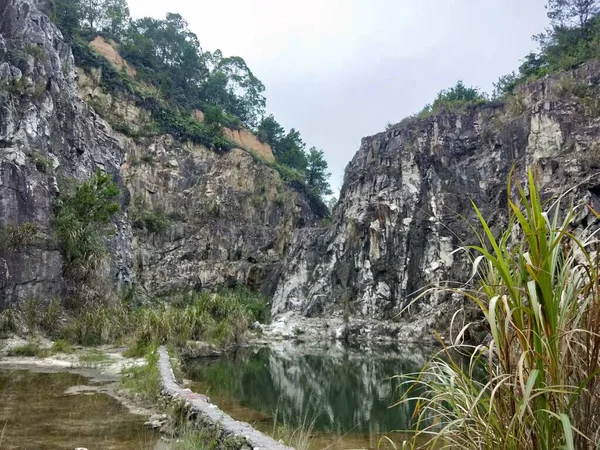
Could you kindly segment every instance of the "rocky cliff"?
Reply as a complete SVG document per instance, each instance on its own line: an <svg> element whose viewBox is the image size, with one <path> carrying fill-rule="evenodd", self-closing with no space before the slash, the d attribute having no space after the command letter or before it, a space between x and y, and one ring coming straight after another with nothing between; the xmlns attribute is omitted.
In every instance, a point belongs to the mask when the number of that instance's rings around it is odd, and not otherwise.
<svg viewBox="0 0 600 450"><path fill-rule="evenodd" d="M302 192L288 186L277 173L240 148L219 155L202 146L176 140L169 136L129 137L117 131L103 118L108 111L120 117L124 125L143 124L150 119L147 112L101 91L97 82L103 74L77 71L71 50L51 21L27 0L0 0L0 227L2 234L0 249L0 309L29 298L44 300L65 296L78 289L65 280L62 255L54 233L55 206L60 203L62 188L74 180L87 180L97 168L108 172L121 189L121 212L114 221L114 232L108 240L109 256L102 270L109 290L113 293L133 286L144 296L164 295L178 290L215 288L223 285L241 283L269 292L276 268L291 241L295 228L314 225L322 216Z"/></svg>
<svg viewBox="0 0 600 450"><path fill-rule="evenodd" d="M547 196L571 188L579 200L598 205L600 198L600 62L590 62L573 71L552 76L522 87L506 101L466 107L455 111L443 111L424 118L410 118L377 135L363 139L359 151L347 167L341 195L328 229L298 230L273 300L273 313L294 312L307 316L347 315L373 319L396 318L401 309L424 288L438 286L445 280L464 281L471 275L471 264L464 253L453 252L462 245L476 243L472 226L479 226L470 201L475 202L497 230L505 219L507 210L506 193L507 177L514 163L517 176L522 177L528 167L534 169ZM413 330L417 335L439 323L449 299L447 294L433 294L420 299L407 317L410 321L419 320L419 326ZM584 226L590 218L583 214L573 226Z"/></svg>

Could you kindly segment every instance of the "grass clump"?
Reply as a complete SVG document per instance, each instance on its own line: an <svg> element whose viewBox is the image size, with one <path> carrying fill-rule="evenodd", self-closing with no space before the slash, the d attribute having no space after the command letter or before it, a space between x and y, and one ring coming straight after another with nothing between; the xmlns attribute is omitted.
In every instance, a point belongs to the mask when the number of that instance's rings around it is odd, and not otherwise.
<svg viewBox="0 0 600 450"><path fill-rule="evenodd" d="M12 308L8 308L0 313L0 338L6 337L10 335L14 334L18 331L19 325L19 318L16 310Z"/></svg>
<svg viewBox="0 0 600 450"><path fill-rule="evenodd" d="M206 444L207 439L204 432L197 430L189 430L189 431L181 433L181 436L176 439L173 443L170 448L174 450L199 450L213 448Z"/></svg>
<svg viewBox="0 0 600 450"><path fill-rule="evenodd" d="M29 222L25 222L20 224L9 224L0 229L0 250L19 249L32 244L36 237L39 231L38 227L35 223Z"/></svg>
<svg viewBox="0 0 600 450"><path fill-rule="evenodd" d="M70 343L63 339L58 339L60 340L55 341L52 347L51 346L51 351L54 353L59 353L70 354L74 353L75 349Z"/></svg>
<svg viewBox="0 0 600 450"><path fill-rule="evenodd" d="M276 441L282 441L287 445L298 450L308 450L312 449L314 428L316 421L316 417L310 418L307 412L302 415L302 423L297 427L292 426L285 420L282 422L274 421L272 436ZM277 413L275 413L275 418L277 418Z"/></svg>
<svg viewBox="0 0 600 450"><path fill-rule="evenodd" d="M133 391L141 395L146 400L156 402L160 396L161 386L158 365L158 354L156 346L149 346L145 356L146 360L146 364L139 366L135 366L122 370L122 383L124 387Z"/></svg>
<svg viewBox="0 0 600 450"><path fill-rule="evenodd" d="M470 346L461 341L470 324L465 326L454 341L429 363L412 383L410 391L422 389L415 412L418 431L411 447L416 449L418 439L427 439L426 448L503 449L597 449L600 445L600 258L595 231L587 230L579 235L572 234L569 226L578 209L570 206L562 215L560 199L549 205L543 205L532 174L528 177L529 193L517 183L514 203L509 179L509 224L498 240L476 207L483 230L480 245L470 248L479 254L474 260L474 271L478 279L477 286L460 291L475 304L484 317L492 338L490 345ZM460 355L470 354L466 362Z"/></svg>
<svg viewBox="0 0 600 450"><path fill-rule="evenodd" d="M127 358L138 358L145 357L148 353L152 349L153 345L146 342L140 341L136 341L131 345L123 352L123 356Z"/></svg>
<svg viewBox="0 0 600 450"><path fill-rule="evenodd" d="M60 314L60 301L56 298L50 301L47 305L43 305L37 298L29 298L19 306L13 305L9 307L0 313L0 336L6 335L17 334L25 331L28 335L33 336L41 331L52 335L56 332L59 314Z"/></svg>
<svg viewBox="0 0 600 450"><path fill-rule="evenodd" d="M97 349L90 349L79 357L79 362L81 367L88 368L96 368L101 367L110 363L110 357L101 351Z"/></svg>
<svg viewBox="0 0 600 450"><path fill-rule="evenodd" d="M8 356L27 357L33 357L44 358L50 356L51 352L50 349L42 347L38 343L32 342L27 343L19 346L12 347L8 352Z"/></svg>

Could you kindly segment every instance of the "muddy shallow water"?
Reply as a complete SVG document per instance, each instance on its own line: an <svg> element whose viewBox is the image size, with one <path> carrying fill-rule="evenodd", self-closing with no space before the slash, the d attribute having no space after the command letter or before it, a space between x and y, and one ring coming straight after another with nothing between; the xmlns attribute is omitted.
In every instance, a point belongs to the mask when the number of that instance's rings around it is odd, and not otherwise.
<svg viewBox="0 0 600 450"><path fill-rule="evenodd" d="M22 370L0 370L0 449L37 450L41 449L58 450L78 448L116 450L147 450L154 448L159 437L156 433L144 427L145 417L131 413L115 399L107 395L75 387L98 384L82 376L65 372L49 373L41 373Z"/></svg>

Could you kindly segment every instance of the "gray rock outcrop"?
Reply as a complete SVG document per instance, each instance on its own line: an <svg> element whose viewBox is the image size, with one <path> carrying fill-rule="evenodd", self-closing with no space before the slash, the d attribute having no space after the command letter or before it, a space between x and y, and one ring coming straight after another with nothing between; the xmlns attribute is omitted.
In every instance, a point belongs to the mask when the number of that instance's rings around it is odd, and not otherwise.
<svg viewBox="0 0 600 450"><path fill-rule="evenodd" d="M527 168L533 168L546 196L572 188L577 200L598 206L600 198L600 102L599 98L600 62L589 62L573 71L552 76L522 87L507 101L467 107L456 111L443 111L425 118L409 118L384 132L363 139L359 150L346 169L343 187L329 227L324 229L298 230L273 300L273 314L292 311L305 316L353 315L365 318L392 319L424 288L438 286L446 280L464 282L471 276L472 264L463 252L455 252L460 246L477 243L474 230L480 228L471 201L475 203L497 231L507 217L506 180L514 163L516 176L523 179ZM453 300L450 295L438 292L419 299L405 319L422 321L419 333L439 324L448 302ZM575 221L574 226L585 226L591 218L584 214Z"/></svg>
<svg viewBox="0 0 600 450"><path fill-rule="evenodd" d="M110 113L119 113L121 121L131 120L141 126L150 120L149 113L132 106L126 100L102 91L100 84L102 73L87 73L76 68L71 49L57 28L28 0L0 0L0 226L5 242L0 243L0 309L33 298L43 301L67 297L81 288L64 277L62 256L54 232L55 206L60 203L62 186L89 179L97 168L109 173L121 190L121 212L114 221L113 233L107 239L109 257L102 270L106 290L117 293L134 287L141 298L159 296L190 289L211 289L240 283L271 294L278 267L296 228L315 225L322 215L302 192L287 185L278 173L238 148L219 155L202 146L178 141L169 136L155 136L133 139L117 131L105 120ZM32 223L38 232L25 242L6 238L6 233ZM164 221L159 230L143 225L150 217Z"/></svg>

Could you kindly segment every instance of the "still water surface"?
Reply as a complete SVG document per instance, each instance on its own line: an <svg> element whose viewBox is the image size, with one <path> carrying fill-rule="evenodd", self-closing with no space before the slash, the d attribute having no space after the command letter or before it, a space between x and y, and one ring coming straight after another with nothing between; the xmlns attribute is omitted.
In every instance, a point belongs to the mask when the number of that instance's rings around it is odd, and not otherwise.
<svg viewBox="0 0 600 450"><path fill-rule="evenodd" d="M396 431L410 429L414 401L390 408L405 392L398 375L414 373L424 365L430 353L426 350L407 348L403 351L386 349L362 352L339 349L301 351L290 344L272 348L256 348L244 349L226 357L210 360L204 359L189 361L184 369L192 382L191 390L208 395L211 400L235 419L249 422L262 431L277 437L277 426L284 424L289 428L312 428L313 448L385 448L387 443L381 440L382 436L388 436L398 442L407 436Z"/></svg>
<svg viewBox="0 0 600 450"><path fill-rule="evenodd" d="M116 400L104 394L67 394L67 389L74 386L89 385L90 381L83 377L69 373L38 373L20 370L0 371L0 450L37 450L41 449L54 450L72 449L82 447L90 449L121 450L152 450L158 440L158 435L144 427L144 417L132 414Z"/></svg>

